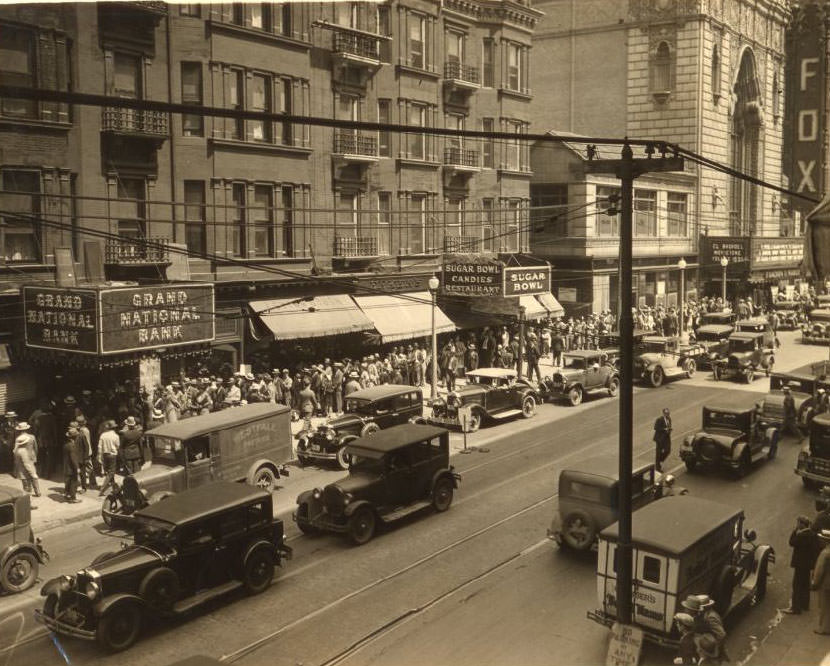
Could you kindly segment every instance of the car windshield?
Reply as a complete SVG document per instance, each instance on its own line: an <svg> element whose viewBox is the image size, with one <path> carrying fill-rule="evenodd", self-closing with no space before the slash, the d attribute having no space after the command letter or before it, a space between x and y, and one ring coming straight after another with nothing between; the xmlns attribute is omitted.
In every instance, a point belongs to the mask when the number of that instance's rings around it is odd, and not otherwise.
<svg viewBox="0 0 830 666"><path fill-rule="evenodd" d="M753 351L755 348L755 340L753 339L746 340L742 339L732 339L729 344L730 352L744 352Z"/></svg>
<svg viewBox="0 0 830 666"><path fill-rule="evenodd" d="M668 345L664 342L658 341L642 341L638 347L639 353L657 353L662 352L666 350Z"/></svg>
<svg viewBox="0 0 830 666"><path fill-rule="evenodd" d="M384 470L384 464L382 459L363 456L353 453L351 454L350 471L353 472L365 472L375 474L381 474Z"/></svg>
<svg viewBox="0 0 830 666"><path fill-rule="evenodd" d="M494 379L491 377L476 375L469 373L467 373L466 377L467 383L473 383L483 385L493 385Z"/></svg>
<svg viewBox="0 0 830 666"><path fill-rule="evenodd" d="M182 442L180 439L149 435L146 435L147 439L153 453L153 463L171 466L182 464Z"/></svg>
<svg viewBox="0 0 830 666"><path fill-rule="evenodd" d="M766 327L762 324L738 324L737 330L745 332L763 332Z"/></svg>
<svg viewBox="0 0 830 666"><path fill-rule="evenodd" d="M696 338L698 341L715 342L721 341L726 336L722 336L714 332L708 331L698 331Z"/></svg>
<svg viewBox="0 0 830 666"><path fill-rule="evenodd" d="M175 525L156 519L143 516L137 515L134 522L135 528L134 539L136 544L141 545L150 543L167 542L172 540Z"/></svg>
<svg viewBox="0 0 830 666"><path fill-rule="evenodd" d="M565 355L564 358L564 367L572 369L586 369L586 359L582 357Z"/></svg>
<svg viewBox="0 0 830 666"><path fill-rule="evenodd" d="M700 316L701 324L718 324L729 323L731 315L727 313L707 313Z"/></svg>
<svg viewBox="0 0 830 666"><path fill-rule="evenodd" d="M346 398L345 405L345 411L348 413L352 413L370 415L372 414L371 406L372 402L366 399Z"/></svg>

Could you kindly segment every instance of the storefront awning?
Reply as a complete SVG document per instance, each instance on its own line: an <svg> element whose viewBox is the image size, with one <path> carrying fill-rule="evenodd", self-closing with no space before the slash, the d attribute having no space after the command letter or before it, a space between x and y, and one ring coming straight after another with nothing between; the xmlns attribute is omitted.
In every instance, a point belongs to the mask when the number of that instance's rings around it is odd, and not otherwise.
<svg viewBox="0 0 830 666"><path fill-rule="evenodd" d="M373 324L355 304L348 294L315 296L305 299L289 298L254 301L249 302L249 306L273 334L275 340L285 340L321 337L372 330Z"/></svg>
<svg viewBox="0 0 830 666"><path fill-rule="evenodd" d="M428 291L391 295L355 296L354 300L368 319L369 318L380 335L383 343L429 336L431 332L431 296ZM455 326L437 306L435 312L436 333L444 333L456 330Z"/></svg>
<svg viewBox="0 0 830 666"><path fill-rule="evenodd" d="M548 310L543 306L541 302L531 295L523 295L519 297L519 305L525 307L525 318L528 320L535 320L542 319L548 316Z"/></svg>
<svg viewBox="0 0 830 666"><path fill-rule="evenodd" d="M564 309L553 295L549 291L541 294L537 294L536 297L548 312L549 316L554 317L560 317L564 315Z"/></svg>

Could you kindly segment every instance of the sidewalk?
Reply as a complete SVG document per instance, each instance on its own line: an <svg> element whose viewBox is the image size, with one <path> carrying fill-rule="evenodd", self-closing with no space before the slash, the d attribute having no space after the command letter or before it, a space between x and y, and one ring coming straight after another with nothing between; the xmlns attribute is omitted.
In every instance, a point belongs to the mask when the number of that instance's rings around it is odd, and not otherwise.
<svg viewBox="0 0 830 666"><path fill-rule="evenodd" d="M816 595L812 596L811 603L812 607L810 611L799 615L785 615L779 610L771 622L766 636L760 637L753 652L739 662L737 666L830 666L830 635L819 635L815 633L818 613Z"/></svg>

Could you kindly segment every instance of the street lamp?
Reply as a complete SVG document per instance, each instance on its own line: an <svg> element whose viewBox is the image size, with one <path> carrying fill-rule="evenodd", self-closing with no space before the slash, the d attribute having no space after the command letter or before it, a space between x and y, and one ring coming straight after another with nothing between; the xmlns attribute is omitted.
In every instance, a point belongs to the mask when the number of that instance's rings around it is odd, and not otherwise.
<svg viewBox="0 0 830 666"><path fill-rule="evenodd" d="M679 324L680 340L684 343L688 341L686 337L685 330L685 271L687 263L683 257L681 257L677 264L680 271L680 305Z"/></svg>
<svg viewBox="0 0 830 666"><path fill-rule="evenodd" d="M722 308L725 312L727 303L726 287L727 275L727 269L729 262L728 257L722 257L720 262L722 269L722 298L723 304Z"/></svg>
<svg viewBox="0 0 830 666"><path fill-rule="evenodd" d="M431 401L435 402L437 391L437 342L435 318L437 292L440 284L437 277L433 274L428 281L428 286L431 296L431 353L432 357L431 368L431 392L430 390Z"/></svg>

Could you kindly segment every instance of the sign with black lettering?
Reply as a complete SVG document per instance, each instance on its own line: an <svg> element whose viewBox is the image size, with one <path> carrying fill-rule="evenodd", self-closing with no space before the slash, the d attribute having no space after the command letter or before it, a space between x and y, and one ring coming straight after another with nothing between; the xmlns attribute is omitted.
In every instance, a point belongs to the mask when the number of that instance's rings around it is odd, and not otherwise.
<svg viewBox="0 0 830 666"><path fill-rule="evenodd" d="M523 295L531 295L549 292L551 288L551 271L550 266L533 266L529 267L505 267L504 272L504 297L515 297Z"/></svg>
<svg viewBox="0 0 830 666"><path fill-rule="evenodd" d="M98 328L98 305L96 291L70 288L59 288L23 286L25 341L27 347L70 351L88 354L96 354L98 350L97 338Z"/></svg>
<svg viewBox="0 0 830 666"><path fill-rule="evenodd" d="M643 641L643 630L633 625L625 625L615 622L611 628L611 636L606 661L606 666L637 666L641 653Z"/></svg>
<svg viewBox="0 0 830 666"><path fill-rule="evenodd" d="M503 276L504 266L501 262L490 261L486 262L464 261L451 261L444 262L442 273L442 293L449 295L455 295L481 297L503 296Z"/></svg>

